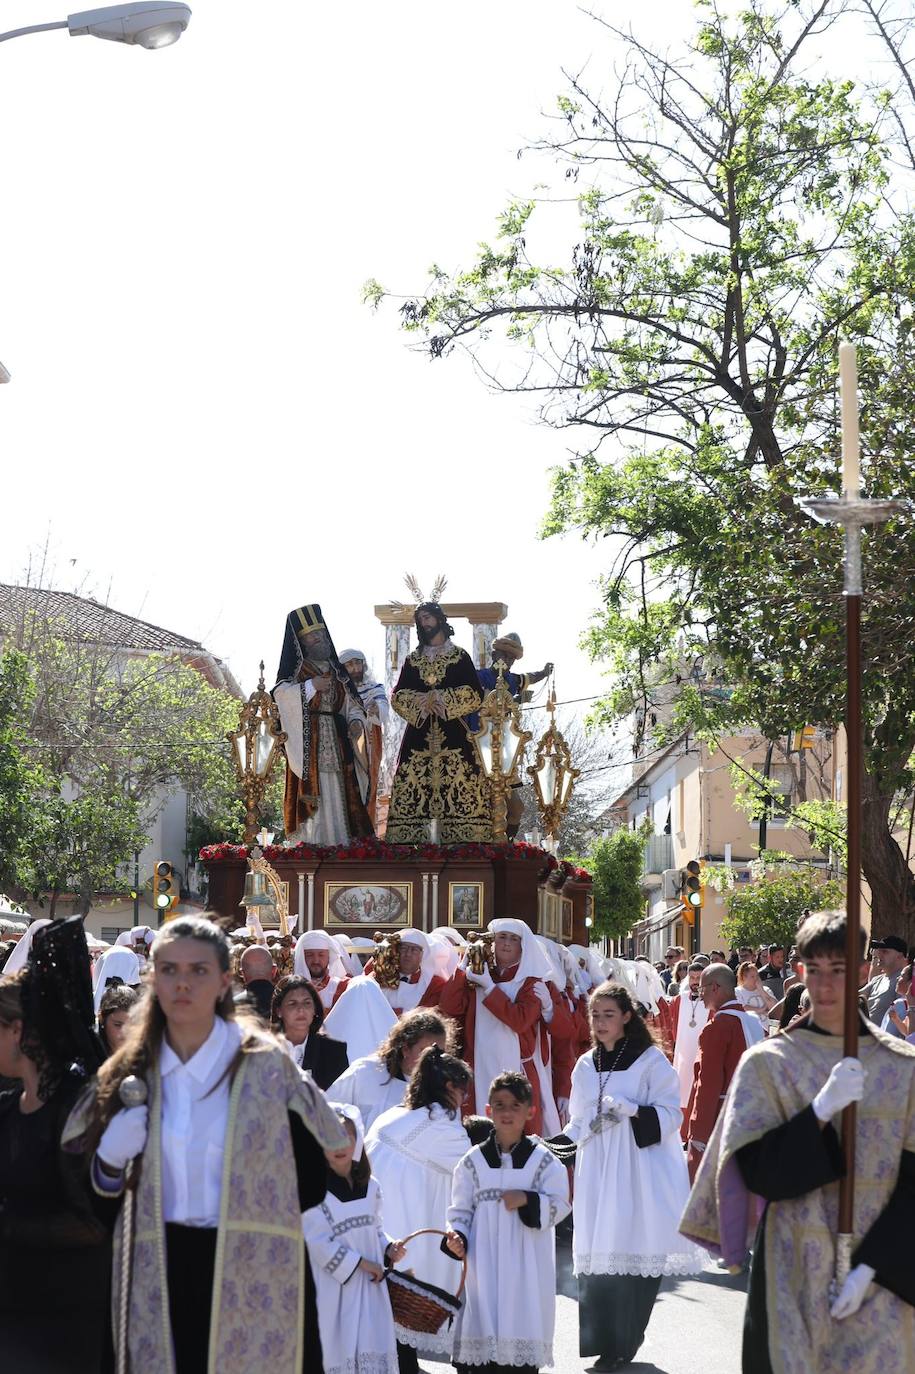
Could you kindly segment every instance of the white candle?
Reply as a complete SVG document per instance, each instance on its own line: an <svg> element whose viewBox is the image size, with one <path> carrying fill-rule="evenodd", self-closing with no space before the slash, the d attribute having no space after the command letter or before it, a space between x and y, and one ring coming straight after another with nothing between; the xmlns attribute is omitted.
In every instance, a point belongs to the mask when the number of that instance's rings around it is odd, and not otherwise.
<svg viewBox="0 0 915 1374"><path fill-rule="evenodd" d="M839 365L842 430L843 489L847 496L858 496L860 491L859 422L856 353L855 345L842 342L839 346Z"/></svg>

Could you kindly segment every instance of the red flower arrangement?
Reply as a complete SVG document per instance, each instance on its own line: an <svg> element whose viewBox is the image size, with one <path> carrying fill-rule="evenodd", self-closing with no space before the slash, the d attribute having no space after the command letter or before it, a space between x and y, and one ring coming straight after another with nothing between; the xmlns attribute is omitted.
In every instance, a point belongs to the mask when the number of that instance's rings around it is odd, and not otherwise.
<svg viewBox="0 0 915 1374"><path fill-rule="evenodd" d="M551 873L561 866L555 857L539 847L524 842L500 844L490 843L468 843L452 846L444 846L428 843L420 845L391 845L372 836L358 839L345 846L317 846L300 843L290 847L271 845L264 848L264 857L270 862L285 861L402 863L493 860L524 861L536 860L543 865L543 874ZM245 845L221 843L202 847L199 856L200 860L207 863L246 861L249 851ZM587 871L562 861L561 868L564 877L572 876L585 881L591 880Z"/></svg>

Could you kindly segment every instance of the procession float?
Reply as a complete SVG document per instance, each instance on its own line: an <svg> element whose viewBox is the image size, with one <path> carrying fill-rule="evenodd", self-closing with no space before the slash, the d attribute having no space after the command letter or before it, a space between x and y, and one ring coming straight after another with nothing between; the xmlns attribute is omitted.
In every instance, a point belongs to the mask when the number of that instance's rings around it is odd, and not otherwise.
<svg viewBox="0 0 915 1374"><path fill-rule="evenodd" d="M385 633L385 683L371 681L365 654L351 647L338 652L319 604L306 604L288 614L276 685L268 692L263 677L242 708L238 728L229 736L246 811L245 844L209 844L199 854L208 876L210 908L226 920L290 945L300 932L323 929L361 944L406 929L452 928L469 940L496 916L513 915L541 934L564 943L588 944L594 914L590 874L557 857L557 835L578 774L556 720L551 664L529 675L518 670L523 647L518 634L499 634L508 609L503 603L442 603L442 578L427 600L409 578L415 601L375 607ZM283 842L261 827L260 808L274 768L285 765ZM533 747L522 714L533 684L547 679L548 727ZM532 836L519 840L520 787L527 782L533 789L541 826ZM457 647L450 621L469 621L471 651Z"/></svg>

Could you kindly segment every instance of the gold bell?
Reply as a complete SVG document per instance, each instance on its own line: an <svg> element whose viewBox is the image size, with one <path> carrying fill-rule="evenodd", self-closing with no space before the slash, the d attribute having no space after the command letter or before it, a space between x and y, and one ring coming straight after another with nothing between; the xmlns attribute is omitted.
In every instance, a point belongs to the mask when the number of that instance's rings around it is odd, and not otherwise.
<svg viewBox="0 0 915 1374"><path fill-rule="evenodd" d="M266 878L264 874L248 870L245 877L244 893L239 905L246 908L255 907L272 906L274 902L266 890Z"/></svg>

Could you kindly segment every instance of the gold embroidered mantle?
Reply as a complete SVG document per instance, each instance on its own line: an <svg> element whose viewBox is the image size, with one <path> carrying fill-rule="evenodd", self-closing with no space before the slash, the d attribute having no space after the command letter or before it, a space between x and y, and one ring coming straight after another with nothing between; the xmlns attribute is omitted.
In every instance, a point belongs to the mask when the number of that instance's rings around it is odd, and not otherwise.
<svg viewBox="0 0 915 1374"><path fill-rule="evenodd" d="M768 1203L765 1230L766 1307L769 1315L769 1352L773 1374L911 1374L915 1367L915 1310L878 1284L856 1314L839 1322L829 1316L828 1291L834 1268L839 1184L833 1182L794 1199ZM719 1208L729 1189L724 1174L739 1149L797 1115L810 1103L843 1053L843 1039L799 1028L755 1046L742 1057L702 1161L680 1228L689 1237L717 1245L720 1240ZM859 1055L866 1072L865 1094L857 1112L854 1238L857 1245L886 1206L898 1178L902 1151L915 1151L915 1049L871 1026L861 1039Z"/></svg>
<svg viewBox="0 0 915 1374"><path fill-rule="evenodd" d="M304 1079L288 1055L263 1037L249 1042L232 1082L225 1146L211 1316L211 1338L207 1374L259 1374L268 1367L272 1374L301 1374L303 1354L304 1253L296 1176L287 1113L296 1112L323 1148L341 1148L346 1136L319 1089ZM157 1066L149 1075L149 1130L135 1202L135 1235L129 1321L130 1368L138 1374L175 1374L168 1302L162 1194L161 1079ZM115 1229L113 1312L117 1313L123 1212ZM79 1138L81 1103L71 1116L65 1137Z"/></svg>

